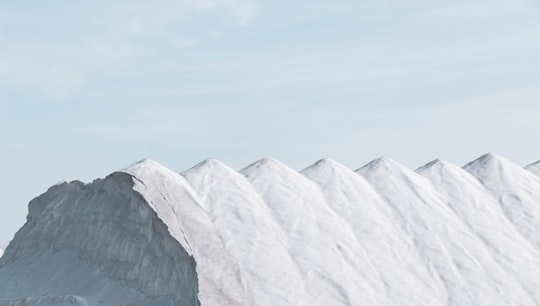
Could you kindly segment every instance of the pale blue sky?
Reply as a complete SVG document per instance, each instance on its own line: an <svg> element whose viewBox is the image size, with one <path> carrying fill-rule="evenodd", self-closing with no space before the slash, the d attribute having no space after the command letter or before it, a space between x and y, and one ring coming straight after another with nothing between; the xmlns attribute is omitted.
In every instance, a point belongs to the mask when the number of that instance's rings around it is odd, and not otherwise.
<svg viewBox="0 0 540 306"><path fill-rule="evenodd" d="M354 169L381 155L389 156L412 168L439 157L461 165L491 150L522 164L540 159L540 4L538 0L468 0L446 1L428 0L282 1L232 0L102 1L60 0L54 1L0 0L0 154L2 162L0 217L0 245L5 245L24 222L28 201L61 179L90 181L147 156L179 172L212 156L238 169L262 157L271 156L299 170L322 157L333 158Z"/></svg>

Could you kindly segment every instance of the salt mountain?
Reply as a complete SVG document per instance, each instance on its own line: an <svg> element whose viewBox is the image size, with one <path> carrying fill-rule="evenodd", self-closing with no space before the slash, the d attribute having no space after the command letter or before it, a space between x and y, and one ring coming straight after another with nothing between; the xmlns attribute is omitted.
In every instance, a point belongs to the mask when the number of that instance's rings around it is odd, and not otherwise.
<svg viewBox="0 0 540 306"><path fill-rule="evenodd" d="M30 202L27 222L17 233L0 260L0 305L392 305L539 305L540 299L540 162L523 168L495 154L487 154L461 168L437 159L413 172L389 158L380 158L354 172L334 161L323 159L299 173L275 160L263 159L238 172L213 159L202 162L184 173L178 174L150 160L145 160L88 184L77 181L58 184Z"/></svg>

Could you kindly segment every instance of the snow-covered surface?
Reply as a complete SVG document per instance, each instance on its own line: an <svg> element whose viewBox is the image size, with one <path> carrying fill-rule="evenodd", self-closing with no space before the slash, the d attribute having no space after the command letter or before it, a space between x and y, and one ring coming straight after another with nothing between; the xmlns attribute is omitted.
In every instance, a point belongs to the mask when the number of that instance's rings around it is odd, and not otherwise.
<svg viewBox="0 0 540 306"><path fill-rule="evenodd" d="M435 160L414 171L389 158L380 158L355 171L331 160L323 159L299 172L273 159L264 158L238 172L211 158L180 174L148 159L92 183L64 182L56 185L30 203L27 223L17 234L0 260L0 305L225 305L539 305L540 298L540 178L534 174L538 167L535 163L525 169L500 156L487 154L461 168L445 161Z"/></svg>
<svg viewBox="0 0 540 306"><path fill-rule="evenodd" d="M540 176L540 161L536 161L538 162L532 163L530 164L525 167L526 169L539 176Z"/></svg>
<svg viewBox="0 0 540 306"><path fill-rule="evenodd" d="M489 194L494 197L507 218L512 221L515 227L521 234L526 239L540 251L540 178L516 164L500 156L491 153L485 155L470 163L463 167L479 180L484 186Z"/></svg>

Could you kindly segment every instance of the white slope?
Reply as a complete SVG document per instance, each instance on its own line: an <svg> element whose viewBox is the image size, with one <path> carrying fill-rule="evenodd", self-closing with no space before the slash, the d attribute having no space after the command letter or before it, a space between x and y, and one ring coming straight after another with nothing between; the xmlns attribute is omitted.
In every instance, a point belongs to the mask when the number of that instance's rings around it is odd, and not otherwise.
<svg viewBox="0 0 540 306"><path fill-rule="evenodd" d="M540 178L516 164L500 156L489 153L464 166L463 168L477 178L497 201L508 219L511 220L517 230L540 251Z"/></svg>
<svg viewBox="0 0 540 306"><path fill-rule="evenodd" d="M4 251L1 247L0 250L0 259L3 255Z"/></svg>
<svg viewBox="0 0 540 306"><path fill-rule="evenodd" d="M221 240L210 217L202 207L200 198L183 176L150 160L144 160L133 165L124 171L135 176L136 182L134 187L157 212L160 217L168 226L171 235L179 241L194 257L197 264L197 273L199 281L199 299L202 305L246 305L250 303L243 282L238 276L238 272L235 268L235 262L224 254Z"/></svg>
<svg viewBox="0 0 540 306"><path fill-rule="evenodd" d="M478 236L490 252L493 258L516 283L520 284L530 297L536 301L540 300L540 292L536 289L540 287L540 253L528 241L524 239L504 213L494 197L492 197L476 178L461 168L445 161L436 160L418 169L418 173L431 180L437 191L442 194L446 203L467 226L473 235Z"/></svg>
<svg viewBox="0 0 540 306"><path fill-rule="evenodd" d="M364 275L371 288L367 291L377 295L383 305L439 305L444 297L443 291L433 285L430 272L422 261L417 249L410 239L405 239L408 235L392 215L391 208L365 179L344 166L332 160L322 159L301 172L320 186L325 200L334 212L340 215L350 227L354 233L362 253L359 261L360 273Z"/></svg>
<svg viewBox="0 0 540 306"><path fill-rule="evenodd" d="M540 161L539 161L532 163L526 166L525 169L533 173L538 176L540 176Z"/></svg>
<svg viewBox="0 0 540 306"><path fill-rule="evenodd" d="M306 284L308 292L316 302L308 304L302 303L302 305L351 305L356 304L375 305L384 302L369 284L368 276L361 273L363 265L362 252L353 231L344 219L331 209L329 205L325 202L318 185L304 176L275 160L266 158L251 165L241 171L253 185L255 189L263 198L275 221L287 235L283 238L282 242L289 251L290 256L295 263Z"/></svg>
<svg viewBox="0 0 540 306"><path fill-rule="evenodd" d="M540 290L540 178L532 173L534 166L524 169L503 158L488 154L462 168L437 159L414 172L389 158L378 159L355 172L332 160L321 160L299 173L272 159L263 159L238 172L211 158L180 174L148 159L89 184L74 182L57 184L30 203L27 221L0 258L0 306L67 305L344 305L540 305Z"/></svg>
<svg viewBox="0 0 540 306"><path fill-rule="evenodd" d="M213 159L208 159L183 174L191 185L201 196L201 204L203 208L211 218L220 241L221 256L229 258L242 287L248 296L246 305L291 305L299 303L303 305L313 305L315 301L308 295L303 277L299 272L287 249L282 242L286 239L287 233L273 220L272 213L266 204L246 178L234 170Z"/></svg>
<svg viewBox="0 0 540 306"><path fill-rule="evenodd" d="M394 208L394 220L404 228L411 236L403 239L412 239L423 255L423 260L433 273L432 282L448 295L443 301L448 304L463 305L507 305L511 304L528 305L533 305L534 302L526 291L513 279L501 267L493 258L486 246L480 238L472 233L463 220L459 218L447 205L439 193L427 179L388 158L380 158L359 169L358 173L364 176L386 200Z"/></svg>
<svg viewBox="0 0 540 306"><path fill-rule="evenodd" d="M140 195L133 191L133 177L125 173L113 173L105 179L86 185L79 182L65 183L52 187L44 194L31 201L26 224L17 232L0 261L0 301L19 299L14 305L30 305L40 297L78 296L90 305L197 305L198 283L194 260L174 238L169 235L167 227Z"/></svg>

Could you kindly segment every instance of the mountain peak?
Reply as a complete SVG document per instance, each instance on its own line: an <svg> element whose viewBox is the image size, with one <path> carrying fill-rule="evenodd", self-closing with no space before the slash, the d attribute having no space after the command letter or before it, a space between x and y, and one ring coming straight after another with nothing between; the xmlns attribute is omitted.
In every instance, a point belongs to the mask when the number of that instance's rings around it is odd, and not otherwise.
<svg viewBox="0 0 540 306"><path fill-rule="evenodd" d="M514 166L513 162L512 162L505 158L495 153L489 152L470 162L466 164L463 168L470 171L492 167L496 165L502 166L503 165L510 165Z"/></svg>
<svg viewBox="0 0 540 306"><path fill-rule="evenodd" d="M193 167L181 173L181 175L187 179L191 183L199 181L202 185L208 180L218 180L216 181L227 180L233 178L240 178L244 179L244 176L234 169L231 168L218 160L213 158L209 158L199 163Z"/></svg>
<svg viewBox="0 0 540 306"><path fill-rule="evenodd" d="M159 173L160 175L170 177L179 177L180 175L174 171L166 167L151 159L146 158L133 164L126 168L119 171L119 172L123 172L131 175L141 180L152 179L154 175Z"/></svg>
<svg viewBox="0 0 540 306"><path fill-rule="evenodd" d="M209 158L207 159L202 161L197 164L191 168L182 173L184 174L186 173L190 173L194 171L213 170L218 169L222 169L226 168L228 169L230 168L218 160L214 158Z"/></svg>
<svg viewBox="0 0 540 306"><path fill-rule="evenodd" d="M489 152L481 156L469 163L470 164L474 163L479 164L481 164L493 162L503 162L507 161L507 159L497 154L492 152Z"/></svg>
<svg viewBox="0 0 540 306"><path fill-rule="evenodd" d="M437 158L431 161L415 170L415 172L420 173L421 173L430 169L437 168L446 168L454 166L454 165L448 162Z"/></svg>
<svg viewBox="0 0 540 306"><path fill-rule="evenodd" d="M261 165L275 165L279 164L281 165L283 164L279 161L273 158L269 157L264 157L254 163L257 163Z"/></svg>
<svg viewBox="0 0 540 306"><path fill-rule="evenodd" d="M140 169L147 168L155 168L164 167L155 161L148 158L144 158L144 159L138 161L132 164L126 168L120 171L130 173L139 171Z"/></svg>
<svg viewBox="0 0 540 306"><path fill-rule="evenodd" d="M472 175L460 167L444 160L436 159L417 169L415 172L429 179L436 184L452 182L461 182L466 181L468 185L477 184L471 180Z"/></svg>
<svg viewBox="0 0 540 306"><path fill-rule="evenodd" d="M538 184L538 177L534 172L529 169L525 169L521 166L503 157L493 154L487 154L463 166L463 169L469 172L483 183L488 185L492 188L498 188L502 180L509 184L518 184L517 179L523 182L531 182L534 184Z"/></svg>
<svg viewBox="0 0 540 306"><path fill-rule="evenodd" d="M300 172L304 174L308 173L317 172L322 172L332 170L339 170L346 169L350 171L350 169L336 161L331 159L325 158L324 158L317 161L311 165L307 167L301 171Z"/></svg>
<svg viewBox="0 0 540 306"><path fill-rule="evenodd" d="M372 161L358 169L354 171L362 174L368 172L386 170L384 171L400 170L407 169L407 168L399 163L388 157L384 156L382 156Z"/></svg>
<svg viewBox="0 0 540 306"><path fill-rule="evenodd" d="M531 167L540 167L540 160L538 161L537 161L527 165L526 168Z"/></svg>
<svg viewBox="0 0 540 306"><path fill-rule="evenodd" d="M275 159L268 157L264 157L242 169L239 172L247 176L251 175L252 173L264 170L279 171L279 172L292 170L287 166Z"/></svg>
<svg viewBox="0 0 540 306"><path fill-rule="evenodd" d="M525 169L539 176L540 176L540 159L539 161L532 163L526 166Z"/></svg>
<svg viewBox="0 0 540 306"><path fill-rule="evenodd" d="M132 164L131 166L144 165L158 164L157 162L149 158L144 158Z"/></svg>

